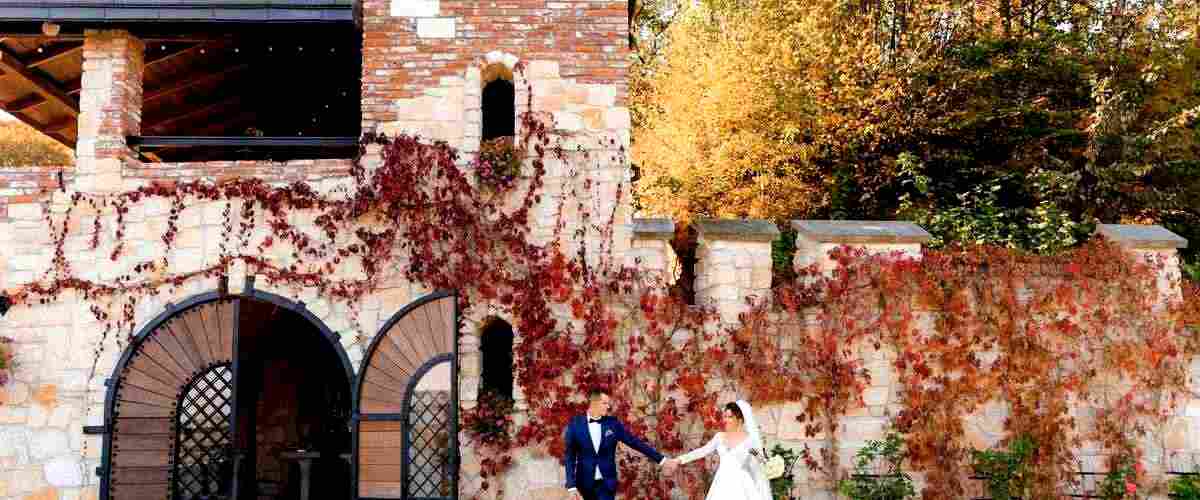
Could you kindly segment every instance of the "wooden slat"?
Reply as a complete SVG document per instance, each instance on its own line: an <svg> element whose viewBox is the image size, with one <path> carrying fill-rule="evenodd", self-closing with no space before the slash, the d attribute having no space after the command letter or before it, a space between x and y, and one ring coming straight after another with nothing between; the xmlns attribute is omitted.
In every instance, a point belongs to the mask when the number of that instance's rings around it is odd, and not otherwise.
<svg viewBox="0 0 1200 500"><path fill-rule="evenodd" d="M20 113L46 102L45 98L38 94L34 93L5 103L2 106L4 110L10 113Z"/></svg>
<svg viewBox="0 0 1200 500"><path fill-rule="evenodd" d="M386 333L384 342L391 342L399 356L406 363L411 363L411 367L407 369L410 373L414 373L429 357L419 344L420 340L413 338L399 323Z"/></svg>
<svg viewBox="0 0 1200 500"><path fill-rule="evenodd" d="M41 54L38 54L39 58L28 63L28 68L34 68L49 64L55 61L72 55L76 53L81 52L83 48L83 44L74 44L70 45L59 45L53 49Z"/></svg>
<svg viewBox="0 0 1200 500"><path fill-rule="evenodd" d="M166 325L153 335L152 341L162 346L179 368L184 374L184 379L189 382L200 371L198 366L195 365L185 352L184 348L180 344L178 339L167 329L169 325Z"/></svg>
<svg viewBox="0 0 1200 500"><path fill-rule="evenodd" d="M114 485L111 489L110 497L115 500L164 500L168 498L168 484L152 485L142 485L128 485L120 486Z"/></svg>
<svg viewBox="0 0 1200 500"><path fill-rule="evenodd" d="M157 339L152 336L141 344L141 355L135 361L137 367L141 370L156 376L164 372L169 373L172 383L181 387L190 380L190 373L176 361ZM142 363L147 363L146 367L142 367Z"/></svg>
<svg viewBox="0 0 1200 500"><path fill-rule="evenodd" d="M147 372L143 372L141 369L151 364L147 363L143 363L137 366L131 366L126 369L121 381L122 387L128 385L132 385L166 396L172 396L177 400L181 387L177 385L169 385L169 382L165 382ZM165 376L166 372L160 369L159 376Z"/></svg>
<svg viewBox="0 0 1200 500"><path fill-rule="evenodd" d="M165 467L117 467L112 470L112 482L114 486L142 484L145 485L164 485L169 483L172 468L164 466Z"/></svg>
<svg viewBox="0 0 1200 500"><path fill-rule="evenodd" d="M201 72L185 75L185 76L146 93L142 103L147 103L154 100L185 90L193 86L227 75L247 69L251 65L247 64L238 64L238 65L207 73Z"/></svg>
<svg viewBox="0 0 1200 500"><path fill-rule="evenodd" d="M362 396L364 400L369 400L384 404L390 408L388 412L399 413L403 398L403 394L394 391L386 390L370 384L364 384L362 388Z"/></svg>
<svg viewBox="0 0 1200 500"><path fill-rule="evenodd" d="M401 465L360 465L359 480L366 482L387 482L398 481L402 478Z"/></svg>
<svg viewBox="0 0 1200 500"><path fill-rule="evenodd" d="M181 113L157 121L142 127L143 132L150 131L160 131L172 124L202 115L212 111L236 104L242 100L244 96L236 95L219 101L188 110L185 110ZM257 115L257 113L251 113L250 114Z"/></svg>
<svg viewBox="0 0 1200 500"><path fill-rule="evenodd" d="M201 338L203 339L205 352L207 352L212 362L216 363L225 361L220 355L218 333L209 327L213 322L212 318L215 314L215 304L207 304L197 309L197 317L198 323L197 328L199 328Z"/></svg>
<svg viewBox="0 0 1200 500"><path fill-rule="evenodd" d="M386 339L381 341L374 352L370 365L387 374L398 388L403 388L419 366L420 361L410 360L406 354L400 351L398 347L390 341Z"/></svg>
<svg viewBox="0 0 1200 500"><path fill-rule="evenodd" d="M456 341L456 325L454 319L454 313L456 298L451 296L438 301L438 312L437 317L439 321L438 330L443 333L439 337L441 340L440 348L443 352L452 353L454 345Z"/></svg>
<svg viewBox="0 0 1200 500"><path fill-rule="evenodd" d="M121 453L113 455L113 462L115 466L126 467L155 467L168 466L170 462L169 451L165 449L161 450L145 450L123 451Z"/></svg>
<svg viewBox="0 0 1200 500"><path fill-rule="evenodd" d="M148 69L171 60L180 56L194 52L207 45L206 43L198 43L189 46L180 48L167 52L161 52L146 59L144 63L144 68Z"/></svg>
<svg viewBox="0 0 1200 500"><path fill-rule="evenodd" d="M174 408L159 407L131 401L118 401L117 406L117 412L119 417L126 418L166 418L171 416L174 412Z"/></svg>
<svg viewBox="0 0 1200 500"><path fill-rule="evenodd" d="M400 404L388 401L378 401L365 396L360 399L360 410L364 413L400 413Z"/></svg>
<svg viewBox="0 0 1200 500"><path fill-rule="evenodd" d="M178 316L163 325L155 337L170 351L172 342L178 349L178 354L184 358L180 359L190 371L192 377L204 371L207 367L193 342L183 326ZM176 355L177 351L171 351L172 355Z"/></svg>
<svg viewBox="0 0 1200 500"><path fill-rule="evenodd" d="M402 456L402 448L384 448L360 448L359 452L360 460L360 464L383 465L400 465Z"/></svg>
<svg viewBox="0 0 1200 500"><path fill-rule="evenodd" d="M400 482L360 482L359 491L359 496L365 498L401 498L402 486Z"/></svg>
<svg viewBox="0 0 1200 500"><path fill-rule="evenodd" d="M402 374L397 369L381 356L376 356L368 366L364 375L364 383L370 383L381 388L398 393L402 393L406 390L407 384L409 379Z"/></svg>
<svg viewBox="0 0 1200 500"><path fill-rule="evenodd" d="M368 420L360 422L360 432L368 433L369 432L391 432L400 431L404 428L402 422L396 421L387 421L377 420L375 421Z"/></svg>
<svg viewBox="0 0 1200 500"><path fill-rule="evenodd" d="M196 308L185 315L176 323L176 330L181 330L185 333L187 338L194 347L198 355L201 359L203 366L207 367L212 365L215 359L209 347L204 332L200 308Z"/></svg>
<svg viewBox="0 0 1200 500"><path fill-rule="evenodd" d="M126 402L137 402L153 406L157 406L173 410L176 405L177 400L173 397L166 396L152 392L131 384L123 383L119 391L118 400Z"/></svg>
<svg viewBox="0 0 1200 500"><path fill-rule="evenodd" d="M365 448L398 448L402 446L402 431L396 429L395 431L379 432L360 432L360 449Z"/></svg>
<svg viewBox="0 0 1200 500"><path fill-rule="evenodd" d="M234 334L233 326L237 320L235 317L235 304L230 301L223 301L218 304L218 323L221 335L223 353L223 357L232 361L234 355L233 350L233 338Z"/></svg>
<svg viewBox="0 0 1200 500"><path fill-rule="evenodd" d="M430 334L424 324L423 311L428 304L415 311L411 312L399 321L392 330L400 330L390 333L389 337L398 340L402 340L410 343L416 354L416 358L422 363L436 355L429 338ZM397 342L398 346L404 342Z"/></svg>
<svg viewBox="0 0 1200 500"><path fill-rule="evenodd" d="M142 419L136 418L122 417L117 419L114 425L114 433L119 435L170 434L173 430L173 420L169 418L150 418Z"/></svg>
<svg viewBox="0 0 1200 500"><path fill-rule="evenodd" d="M413 311L418 314L414 322L421 331L424 332L424 338L429 357L435 356L445 352L440 346L442 334L442 329L437 326L435 316L440 314L439 300L426 304L417 311Z"/></svg>
<svg viewBox="0 0 1200 500"><path fill-rule="evenodd" d="M79 113L79 107L74 98L70 96L56 83L38 74L34 70L29 68L18 58L4 47L0 46L0 66L6 73L16 77L32 87L41 96L67 110L72 115L76 117Z"/></svg>
<svg viewBox="0 0 1200 500"><path fill-rule="evenodd" d="M173 434L119 434L114 436L113 443L114 449L122 451L143 451L164 450L169 449L173 446L175 438Z"/></svg>

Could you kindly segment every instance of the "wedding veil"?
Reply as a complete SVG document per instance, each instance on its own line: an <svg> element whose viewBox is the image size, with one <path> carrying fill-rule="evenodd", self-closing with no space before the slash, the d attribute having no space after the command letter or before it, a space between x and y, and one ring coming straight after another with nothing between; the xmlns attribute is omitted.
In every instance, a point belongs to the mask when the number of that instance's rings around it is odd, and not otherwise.
<svg viewBox="0 0 1200 500"><path fill-rule="evenodd" d="M751 449L756 450L761 457L766 458L765 444L762 439L760 431L750 404L744 400L739 400L735 402L741 411L744 418L744 425ZM762 494L763 500L772 500L771 489L761 462L753 458L750 462L751 472L758 489Z"/></svg>

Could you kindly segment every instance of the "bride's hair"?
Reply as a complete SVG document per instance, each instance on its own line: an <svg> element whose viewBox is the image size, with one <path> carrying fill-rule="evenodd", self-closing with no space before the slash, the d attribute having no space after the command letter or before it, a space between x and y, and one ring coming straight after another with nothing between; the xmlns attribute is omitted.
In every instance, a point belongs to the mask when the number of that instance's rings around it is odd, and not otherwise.
<svg viewBox="0 0 1200 500"><path fill-rule="evenodd" d="M739 405L732 402L728 403L724 406L725 411L730 411L737 419L744 422L745 421L745 417Z"/></svg>

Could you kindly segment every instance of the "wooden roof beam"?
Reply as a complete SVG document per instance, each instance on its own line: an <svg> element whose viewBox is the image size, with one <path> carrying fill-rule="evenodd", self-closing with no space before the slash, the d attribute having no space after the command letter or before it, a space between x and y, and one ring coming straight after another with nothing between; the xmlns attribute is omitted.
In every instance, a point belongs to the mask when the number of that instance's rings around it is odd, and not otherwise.
<svg viewBox="0 0 1200 500"><path fill-rule="evenodd" d="M143 99L143 103L147 102L182 91L199 84L230 74L249 68L250 64L241 64L217 71L208 73L202 73L190 74L171 83L147 93Z"/></svg>
<svg viewBox="0 0 1200 500"><path fill-rule="evenodd" d="M81 51L83 48L83 44L74 44L70 45L61 45L54 49L42 54L41 58L29 62L27 66L32 69L48 64Z"/></svg>
<svg viewBox="0 0 1200 500"><path fill-rule="evenodd" d="M157 54L154 56L146 59L144 65L145 68L150 68L156 65L186 54L196 51L208 45L208 43L196 43L192 45Z"/></svg>
<svg viewBox="0 0 1200 500"><path fill-rule="evenodd" d="M10 113L19 113L35 107L46 102L46 99L37 93L33 93L17 99L3 103L0 107Z"/></svg>
<svg viewBox="0 0 1200 500"><path fill-rule="evenodd" d="M145 61L144 67L148 68L175 58L195 51L207 45L207 43L197 43L193 45L163 54L159 54ZM78 94L81 90L81 76L65 81L62 86L66 92L70 95Z"/></svg>
<svg viewBox="0 0 1200 500"><path fill-rule="evenodd" d="M79 113L79 104L60 87L58 83L39 74L35 70L30 68L5 47L0 47L0 68L11 74L34 88L35 92L47 100L67 110L72 115L76 117Z"/></svg>
<svg viewBox="0 0 1200 500"><path fill-rule="evenodd" d="M244 98L240 95L236 95L229 98L185 111L181 114L157 121L148 125L142 127L144 131L160 130L172 124L192 118L203 115L212 111L235 104Z"/></svg>

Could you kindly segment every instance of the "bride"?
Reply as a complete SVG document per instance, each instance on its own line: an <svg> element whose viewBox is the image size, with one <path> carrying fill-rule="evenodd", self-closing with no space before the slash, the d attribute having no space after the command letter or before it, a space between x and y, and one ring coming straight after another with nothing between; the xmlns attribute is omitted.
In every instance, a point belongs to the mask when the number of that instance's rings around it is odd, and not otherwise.
<svg viewBox="0 0 1200 500"><path fill-rule="evenodd" d="M772 500L772 494L759 457L766 457L759 431L750 404L740 400L724 406L723 417L725 432L719 432L704 446L672 459L671 468L700 459L716 451L721 459L705 500Z"/></svg>

